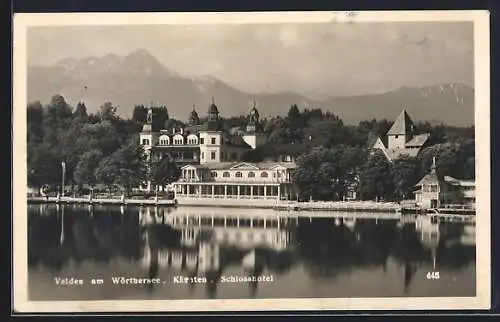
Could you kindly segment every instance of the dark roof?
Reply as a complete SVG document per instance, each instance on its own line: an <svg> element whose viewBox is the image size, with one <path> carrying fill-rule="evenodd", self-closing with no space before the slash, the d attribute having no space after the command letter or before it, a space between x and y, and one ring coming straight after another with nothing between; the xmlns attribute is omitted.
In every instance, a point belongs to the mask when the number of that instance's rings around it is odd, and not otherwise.
<svg viewBox="0 0 500 322"><path fill-rule="evenodd" d="M414 126L412 121L405 109L404 108L388 132L387 135L404 135L412 131L412 127Z"/></svg>
<svg viewBox="0 0 500 322"><path fill-rule="evenodd" d="M309 150L313 146L306 143L298 144L275 144L269 143L255 149L252 152L262 155L263 157L271 155L288 155L297 156Z"/></svg>
<svg viewBox="0 0 500 322"><path fill-rule="evenodd" d="M201 131L223 131L224 129L222 122L219 120L208 120L204 122L199 129Z"/></svg>
<svg viewBox="0 0 500 322"><path fill-rule="evenodd" d="M224 144L229 146L240 147L251 149L252 147L246 143L242 137L243 136L237 135L232 135L228 133L225 133L224 136Z"/></svg>
<svg viewBox="0 0 500 322"><path fill-rule="evenodd" d="M387 136L385 136L381 137L374 133L370 133L367 140L367 146L370 148L372 148L378 139L380 139L385 148L386 146L387 148Z"/></svg>
<svg viewBox="0 0 500 322"><path fill-rule="evenodd" d="M191 117L194 118L199 118L199 116L195 109L193 109L190 114Z"/></svg>
<svg viewBox="0 0 500 322"><path fill-rule="evenodd" d="M425 175L416 185L417 186L421 186L424 184L439 184L443 182L443 179L437 175L436 171L435 170L431 170L431 172Z"/></svg>
<svg viewBox="0 0 500 322"><path fill-rule="evenodd" d="M270 170L276 167L283 167L289 169L295 169L297 166L295 162L266 162L268 161L260 162L247 162L244 161L240 162L222 162L218 163L198 164L194 164L188 165L198 169L221 170L231 170L229 169L237 170L239 165L246 166L254 167L260 170Z"/></svg>
<svg viewBox="0 0 500 322"><path fill-rule="evenodd" d="M215 103L213 103L209 106L208 113L219 113L217 106L216 107Z"/></svg>
<svg viewBox="0 0 500 322"><path fill-rule="evenodd" d="M426 143L430 136L429 134L419 134L421 135L416 135L408 142L406 144L407 147L420 147L424 145Z"/></svg>

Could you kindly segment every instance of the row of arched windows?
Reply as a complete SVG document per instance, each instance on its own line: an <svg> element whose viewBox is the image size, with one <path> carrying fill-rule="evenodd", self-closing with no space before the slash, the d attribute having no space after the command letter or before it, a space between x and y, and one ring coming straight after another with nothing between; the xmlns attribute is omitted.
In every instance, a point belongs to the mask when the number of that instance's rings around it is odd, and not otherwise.
<svg viewBox="0 0 500 322"><path fill-rule="evenodd" d="M183 145L185 141L185 138L181 135L177 135L172 138L173 145ZM191 135L187 137L187 144L192 145L197 145L198 143L198 137L194 135ZM159 139L159 144L162 145L169 145L171 141L169 137L167 136L160 136Z"/></svg>
<svg viewBox="0 0 500 322"><path fill-rule="evenodd" d="M225 178L231 177L231 176L230 172L226 171L224 171L222 176ZM255 178L256 176L257 175L253 172L248 172L247 177L250 178ZM261 172L260 175L261 178L266 178L269 176L268 172ZM243 173L238 171L238 172L235 173L235 177L237 178L241 178L243 177ZM217 172L213 171L211 173L212 178L213 177L217 177Z"/></svg>

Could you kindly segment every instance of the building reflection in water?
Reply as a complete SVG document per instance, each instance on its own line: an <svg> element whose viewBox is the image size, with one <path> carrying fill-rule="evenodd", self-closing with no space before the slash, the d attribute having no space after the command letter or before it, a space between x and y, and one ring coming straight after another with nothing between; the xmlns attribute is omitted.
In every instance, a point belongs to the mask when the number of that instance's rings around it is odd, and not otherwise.
<svg viewBox="0 0 500 322"><path fill-rule="evenodd" d="M140 223L144 228L144 242L142 265L146 269L158 261L158 268L172 268L178 271L182 271L187 276L207 277L206 287L207 297L214 298L220 277L226 268L232 265L241 267L248 276L260 276L264 270L263 262L265 250L278 253L285 252L290 245L291 229L298 222L290 218L278 216L274 217L257 217L253 215L232 214L223 215L212 213L201 214L188 211L166 214L164 209L144 207L140 209ZM150 238L151 229L146 228L156 225L166 225L179 235L180 244L163 247L152 245ZM258 282L248 282L252 297L256 295ZM196 286L192 283L191 287L192 291Z"/></svg>
<svg viewBox="0 0 500 322"><path fill-rule="evenodd" d="M441 223L430 216L418 216L394 219L360 218L344 214L332 218L332 214L311 216L306 213L266 211L257 211L232 209L183 207L177 209L148 207L139 208L66 205L37 205L28 207L29 246L28 257L30 270L47 267L54 273L69 265L76 270L72 263L85 263L91 267L98 262L104 264L121 257L121 263L131 270L140 266L145 276L156 277L166 270L188 277L205 277L214 283L190 284L188 290L192 293L203 286L206 298L216 298L221 275L255 276L273 274L281 277L290 272L299 276L306 274L308 280L320 284L335 279L341 273L357 272L377 267L390 273L393 267L402 269L403 278L394 278L392 283L402 284L401 294L415 294L415 275L430 270L445 272L463 268L475 260L475 226L470 224ZM247 282L248 297L256 297L260 286L258 282ZM387 266L392 261L396 266Z"/></svg>

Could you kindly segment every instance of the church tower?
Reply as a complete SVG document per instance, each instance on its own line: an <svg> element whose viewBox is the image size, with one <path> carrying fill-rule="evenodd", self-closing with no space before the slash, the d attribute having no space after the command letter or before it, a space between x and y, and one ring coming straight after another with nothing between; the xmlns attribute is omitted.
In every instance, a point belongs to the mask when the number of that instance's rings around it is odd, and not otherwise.
<svg viewBox="0 0 500 322"><path fill-rule="evenodd" d="M414 134L414 125L411 119L404 108L390 129L387 134L388 140L388 149L403 149L406 147L406 143L411 140Z"/></svg>
<svg viewBox="0 0 500 322"><path fill-rule="evenodd" d="M200 139L200 164L213 163L221 162L222 157L223 133L223 128L221 120L219 118L219 113L218 108L215 104L214 98L212 98L212 103L208 109L208 117L207 119L200 129L199 133Z"/></svg>
<svg viewBox="0 0 500 322"><path fill-rule="evenodd" d="M158 140L160 133L154 131L153 124L153 117L154 115L152 107L149 107L147 113L146 122L143 126L142 130L140 133L140 144L144 149L145 156L148 163L152 161L152 148L158 144ZM151 191L152 186L150 181L145 182L147 192L148 191Z"/></svg>
<svg viewBox="0 0 500 322"><path fill-rule="evenodd" d="M149 107L147 113L146 122L143 126L142 130L140 134L140 143L144 148L147 152L149 150L157 144L159 133L155 132L154 133L153 124L153 112L152 107Z"/></svg>
<svg viewBox="0 0 500 322"><path fill-rule="evenodd" d="M247 122L245 134L243 136L243 140L254 149L266 143L266 136L263 130L263 127L260 121L260 116L255 104L254 100L252 107L247 117Z"/></svg>

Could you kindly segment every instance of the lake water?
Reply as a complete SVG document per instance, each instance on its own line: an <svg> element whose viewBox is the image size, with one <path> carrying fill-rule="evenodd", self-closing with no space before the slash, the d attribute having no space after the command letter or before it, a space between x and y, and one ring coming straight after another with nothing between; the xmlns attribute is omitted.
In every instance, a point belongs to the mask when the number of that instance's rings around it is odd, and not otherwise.
<svg viewBox="0 0 500 322"><path fill-rule="evenodd" d="M383 219L375 214L362 214L365 218L352 219L352 215L341 216L337 213L291 213L268 210L194 207L164 208L133 207L28 205L28 288L29 300L198 299L394 297L475 296L476 283L475 242L475 227L461 224L446 224L433 222L427 217L419 217L414 220ZM57 284L56 279L66 279L70 284ZM71 283L71 278L83 284L76 285Z"/></svg>

